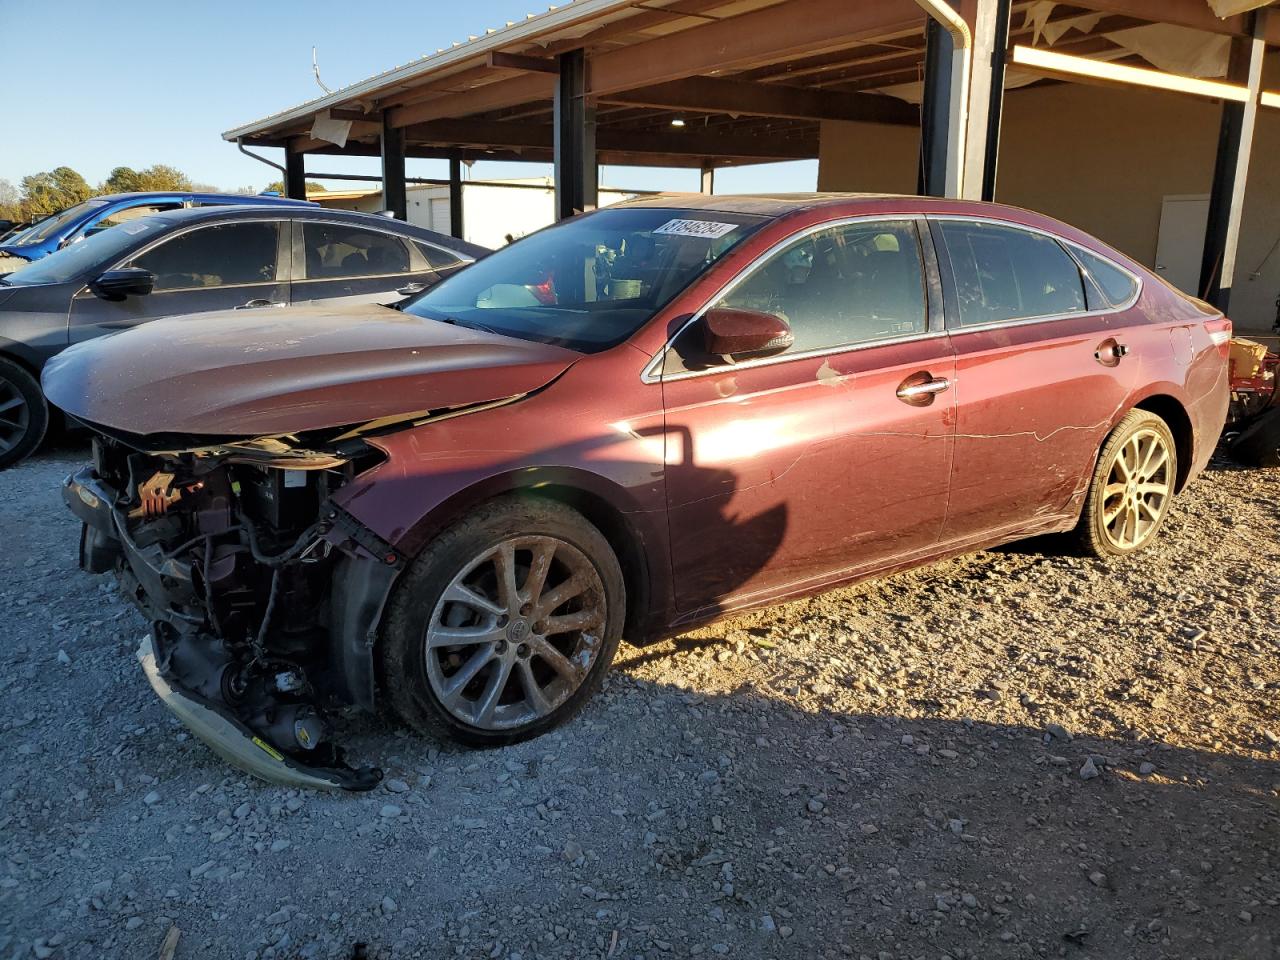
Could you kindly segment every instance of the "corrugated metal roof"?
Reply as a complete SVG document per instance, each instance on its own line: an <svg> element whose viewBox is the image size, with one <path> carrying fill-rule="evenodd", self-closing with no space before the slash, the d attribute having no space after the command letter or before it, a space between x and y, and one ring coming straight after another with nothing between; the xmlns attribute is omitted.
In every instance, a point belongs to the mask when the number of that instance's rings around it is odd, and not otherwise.
<svg viewBox="0 0 1280 960"><path fill-rule="evenodd" d="M574 28L585 24L587 29L593 29L608 21L608 14L618 13L629 14L639 12L635 5L636 0L572 0L563 6L552 6L543 14L529 14L524 21L507 23L504 27L486 30L483 34L338 89L319 97L224 132L223 139L231 141L251 136L282 124L308 119L319 111L338 107L385 93L401 84L418 81L430 74L446 76L466 63L493 51L516 44L535 43L547 44L555 40L572 38Z"/></svg>

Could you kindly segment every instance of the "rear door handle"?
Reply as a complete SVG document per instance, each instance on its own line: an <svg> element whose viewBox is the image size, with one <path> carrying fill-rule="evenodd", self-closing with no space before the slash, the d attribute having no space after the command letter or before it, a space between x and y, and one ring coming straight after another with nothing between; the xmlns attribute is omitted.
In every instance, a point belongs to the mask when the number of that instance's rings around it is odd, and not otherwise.
<svg viewBox="0 0 1280 960"><path fill-rule="evenodd" d="M1116 367L1122 358L1128 355L1129 347L1113 338L1107 338L1098 345L1094 354L1095 359L1101 364L1108 367Z"/></svg>
<svg viewBox="0 0 1280 960"><path fill-rule="evenodd" d="M896 393L897 397L905 403L915 406L926 406L932 404L936 395L950 388L952 381L945 378L936 378L926 371L911 375L899 385Z"/></svg>
<svg viewBox="0 0 1280 960"><path fill-rule="evenodd" d="M253 299L234 308L237 309L247 309L277 306L284 306L284 304L267 299L260 299Z"/></svg>

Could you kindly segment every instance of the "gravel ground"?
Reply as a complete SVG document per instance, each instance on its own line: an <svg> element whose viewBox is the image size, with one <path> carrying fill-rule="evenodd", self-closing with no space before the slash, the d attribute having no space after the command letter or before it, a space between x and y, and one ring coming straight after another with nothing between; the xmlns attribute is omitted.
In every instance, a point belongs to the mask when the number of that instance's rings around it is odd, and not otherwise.
<svg viewBox="0 0 1280 960"><path fill-rule="evenodd" d="M626 647L604 693L569 728L519 747L475 754L418 739L371 718L350 721L351 750L388 770L385 786L366 796L301 793L248 780L187 735L152 695L132 656L143 625L106 582L73 569L78 528L59 501L58 481L84 453L64 445L0 476L0 608L6 612L0 658L0 958L155 958L176 934L181 958L409 957L534 958L784 957L925 958L1259 958L1280 956L1280 634L1280 470L1247 472L1219 463L1178 502L1157 549L1113 567L1078 558L1045 541L975 555L727 622L642 651Z"/></svg>

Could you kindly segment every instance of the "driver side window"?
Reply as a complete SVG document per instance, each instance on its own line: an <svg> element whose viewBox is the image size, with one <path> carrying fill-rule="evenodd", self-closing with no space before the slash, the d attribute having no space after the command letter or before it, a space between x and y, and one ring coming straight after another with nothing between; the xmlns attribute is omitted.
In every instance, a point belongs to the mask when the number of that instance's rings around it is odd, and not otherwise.
<svg viewBox="0 0 1280 960"><path fill-rule="evenodd" d="M803 354L924 333L928 329L924 265L917 228L913 220L858 221L828 228L802 237L771 256L707 309L720 307L769 312L783 319L790 327L795 342L780 356ZM694 323L678 338L663 364L666 375L719 365L719 359L704 355L700 325Z"/></svg>
<svg viewBox="0 0 1280 960"><path fill-rule="evenodd" d="M92 236L116 225L161 212L178 208L182 205L177 202L166 203L148 204L126 207L114 211L94 222L84 229L77 239Z"/></svg>
<svg viewBox="0 0 1280 960"><path fill-rule="evenodd" d="M200 227L177 236L135 258L129 265L146 269L156 276L154 292L188 289L259 284L276 281L279 226L277 222L252 221Z"/></svg>
<svg viewBox="0 0 1280 960"><path fill-rule="evenodd" d="M925 275L916 226L912 220L849 223L810 234L778 252L718 302L715 306L764 311L776 314L790 324L795 341L788 353L802 353L921 333L927 330Z"/></svg>

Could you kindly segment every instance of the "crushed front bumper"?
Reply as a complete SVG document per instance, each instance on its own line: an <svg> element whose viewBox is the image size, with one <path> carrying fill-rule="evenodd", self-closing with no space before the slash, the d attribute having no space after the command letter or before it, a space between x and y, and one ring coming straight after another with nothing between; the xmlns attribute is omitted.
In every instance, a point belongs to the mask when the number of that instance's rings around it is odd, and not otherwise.
<svg viewBox="0 0 1280 960"><path fill-rule="evenodd" d="M136 655L152 688L166 706L198 737L227 761L266 781L288 786L327 789L337 788L358 791L371 789L381 781L382 773L378 768L361 768L306 766L298 763L275 749L219 705L177 685L165 676L165 668L157 658L152 636L148 634L140 642Z"/></svg>

